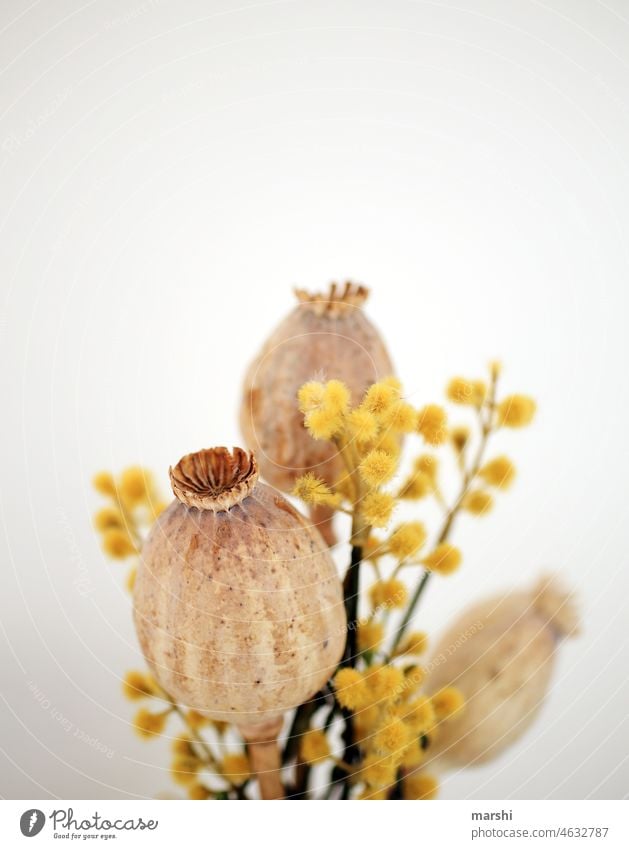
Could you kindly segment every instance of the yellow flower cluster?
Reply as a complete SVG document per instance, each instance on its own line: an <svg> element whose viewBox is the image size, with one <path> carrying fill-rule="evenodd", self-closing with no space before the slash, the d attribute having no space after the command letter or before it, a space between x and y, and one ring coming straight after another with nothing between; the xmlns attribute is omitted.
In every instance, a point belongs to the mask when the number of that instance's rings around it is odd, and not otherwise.
<svg viewBox="0 0 629 849"><path fill-rule="evenodd" d="M356 524L365 529L386 527L390 521L396 504L396 496L380 489L392 480L397 471L402 437L406 434L419 433L429 445L441 445L447 438L447 421L444 409L436 405L427 405L419 411L402 398L401 384L394 378L387 378L370 386L357 406L352 409L349 389L341 382L333 379L327 382L311 381L303 385L298 392L298 406L304 417L304 425L315 439L334 441L345 463L346 473L332 486L312 473L305 474L296 483L293 493L308 504L322 504L343 509L361 518ZM397 498L415 499L423 497L434 490L434 468L421 462L403 485ZM342 502L348 502L348 508L342 508Z"/></svg>
<svg viewBox="0 0 629 849"><path fill-rule="evenodd" d="M160 712L152 712L146 709L140 709L135 716L133 724L136 731L141 737L148 738L162 734L165 728L167 720L173 710L170 707Z"/></svg>
<svg viewBox="0 0 629 849"><path fill-rule="evenodd" d="M154 679L149 674L133 670L125 675L122 685L124 695L130 700L138 700L146 697L150 697L160 695L160 690Z"/></svg>
<svg viewBox="0 0 629 849"><path fill-rule="evenodd" d="M312 765L319 763L329 758L331 753L327 738L325 732L320 729L312 729L303 735L300 742L300 756L305 763Z"/></svg>
<svg viewBox="0 0 629 849"><path fill-rule="evenodd" d="M484 381L480 380L471 380L461 377L456 377L451 379L447 386L446 391L447 398L452 402L456 404L471 405L478 407L483 403L487 394L487 387Z"/></svg>
<svg viewBox="0 0 629 849"><path fill-rule="evenodd" d="M107 498L110 503L96 512L94 519L94 526L101 535L103 551L113 559L124 560L138 555L144 536L166 505L160 498L150 473L139 466L133 466L123 470L117 481L108 471L103 471L95 475L92 482L97 492ZM132 591L135 579L136 569L135 564L128 573L127 582L127 590Z"/></svg>
<svg viewBox="0 0 629 849"><path fill-rule="evenodd" d="M361 753L361 760L352 775L352 781L367 785L360 797L367 798L374 792L386 794L397 782L399 771L415 770L424 760L423 738L432 733L438 723L462 708L462 695L451 687L431 697L417 693L424 680L424 671L417 667L409 667L406 672L396 666L376 664L362 671L350 668L340 668L333 681L337 699L341 705L352 712L356 736ZM409 643L424 651L426 644L425 635L409 635ZM421 793L412 781L408 788L409 798L429 798L428 794ZM322 752L325 748L323 741L318 740Z"/></svg>
<svg viewBox="0 0 629 849"><path fill-rule="evenodd" d="M224 756L220 766L222 775L233 785L237 787L246 783L251 775L251 768L246 754L242 753L232 753Z"/></svg>

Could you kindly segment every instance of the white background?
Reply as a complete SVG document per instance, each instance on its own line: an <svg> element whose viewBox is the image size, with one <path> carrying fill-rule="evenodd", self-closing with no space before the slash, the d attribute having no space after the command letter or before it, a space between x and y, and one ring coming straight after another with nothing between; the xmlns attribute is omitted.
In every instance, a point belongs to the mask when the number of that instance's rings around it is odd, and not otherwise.
<svg viewBox="0 0 629 849"><path fill-rule="evenodd" d="M534 394L540 411L533 429L499 437L521 470L515 487L485 520L461 520L456 537L467 557L459 575L432 585L419 624L435 633L469 600L529 581L544 568L556 568L581 596L584 621L582 637L562 647L552 694L539 721L516 748L484 768L443 777L445 798L622 797L627 791L627 593L627 296L629 7L620 0L403 2L202 2L171 0L29 3L4 1L0 9L0 244L2 344L2 671L0 792L7 797L147 797L170 789L166 743L141 743L128 725L134 709L119 693L123 671L140 663L123 582L124 566L105 560L89 523L99 501L89 487L93 471L139 462L156 470L165 485L167 465L202 445L239 443L236 416L242 371L272 327L292 307L291 285L321 288L331 279L353 278L372 287L368 312L382 330L413 403L437 400L452 373L479 374L490 356L504 359L506 389ZM111 758L80 738L95 737Z"/></svg>

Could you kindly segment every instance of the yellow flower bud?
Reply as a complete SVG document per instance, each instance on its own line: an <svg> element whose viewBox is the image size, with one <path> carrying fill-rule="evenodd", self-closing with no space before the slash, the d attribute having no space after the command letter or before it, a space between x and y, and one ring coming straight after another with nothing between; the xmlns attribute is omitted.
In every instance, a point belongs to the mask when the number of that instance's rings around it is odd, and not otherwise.
<svg viewBox="0 0 629 849"><path fill-rule="evenodd" d="M391 553L399 560L405 560L418 552L422 547L426 541L427 535L424 525L419 522L408 522L399 525L389 539L389 548Z"/></svg>
<svg viewBox="0 0 629 849"><path fill-rule="evenodd" d="M170 708L160 713L153 713L145 709L141 709L136 715L134 719L134 727L136 731L141 737L148 738L159 735L164 731L167 719L170 713Z"/></svg>
<svg viewBox="0 0 629 849"><path fill-rule="evenodd" d="M479 475L487 484L504 489L508 488L512 483L516 473L515 467L508 457L504 456L499 456L485 464L479 471Z"/></svg>
<svg viewBox="0 0 629 849"><path fill-rule="evenodd" d="M427 443L434 446L443 444L447 437L447 416L445 411L442 407L433 404L425 406L418 414L417 419L417 429Z"/></svg>
<svg viewBox="0 0 629 849"><path fill-rule="evenodd" d="M148 674L133 670L127 673L124 678L122 684L123 694L130 700L136 700L157 695L159 691L154 681Z"/></svg>
<svg viewBox="0 0 629 849"><path fill-rule="evenodd" d="M395 500L391 494L378 491L372 491L365 496L360 506L360 510L367 524L374 527L379 528L385 527L389 523L395 504Z"/></svg>
<svg viewBox="0 0 629 849"><path fill-rule="evenodd" d="M439 786L438 781L435 777L422 773L413 773L404 777L403 784L403 793L404 799L411 800L430 800L435 799L438 794Z"/></svg>
<svg viewBox="0 0 629 849"><path fill-rule="evenodd" d="M131 504L138 503L146 499L150 490L150 476L147 471L138 466L126 468L122 473L120 480L120 493L123 499Z"/></svg>
<svg viewBox="0 0 629 849"><path fill-rule="evenodd" d="M384 638L384 627L382 623L370 621L360 623L358 630L358 647L361 652L377 650L381 644Z"/></svg>
<svg viewBox="0 0 629 849"><path fill-rule="evenodd" d="M123 559L137 553L137 550L129 535L126 531L119 528L110 528L104 533L103 540L103 549L109 556L118 559Z"/></svg>
<svg viewBox="0 0 629 849"><path fill-rule="evenodd" d="M235 786L239 786L245 783L251 777L251 768L246 754L242 753L235 753L225 755L220 765L221 771L224 776L229 782Z"/></svg>
<svg viewBox="0 0 629 849"><path fill-rule="evenodd" d="M105 507L97 512L94 517L94 525L98 531L104 532L112 528L124 528L124 520L122 515L118 509L111 507Z"/></svg>
<svg viewBox="0 0 629 849"><path fill-rule="evenodd" d="M462 560L462 556L460 550L449 543L445 542L440 544L422 561L426 569L445 575L451 574L458 569Z"/></svg>
<svg viewBox="0 0 629 849"><path fill-rule="evenodd" d="M96 474L92 479L92 483L96 491L104 495L112 496L116 496L116 488L113 476L108 471L103 471Z"/></svg>
<svg viewBox="0 0 629 849"><path fill-rule="evenodd" d="M408 595L408 590L404 583L398 579L394 578L376 582L371 588L369 593L372 604L374 608L399 608L405 605Z"/></svg>
<svg viewBox="0 0 629 849"><path fill-rule="evenodd" d="M483 515L490 511L493 505L493 498L491 494L483 490L477 489L475 490L470 490L465 496L462 502L462 507L469 512L475 515Z"/></svg>
<svg viewBox="0 0 629 849"><path fill-rule="evenodd" d="M312 729L303 735L300 742L300 755L303 761L311 765L319 763L330 757L330 748L325 733L319 729Z"/></svg>
<svg viewBox="0 0 629 849"><path fill-rule="evenodd" d="M498 425L514 428L523 427L529 425L533 419L536 411L536 402L531 398L527 396L515 394L506 398L497 407Z"/></svg>

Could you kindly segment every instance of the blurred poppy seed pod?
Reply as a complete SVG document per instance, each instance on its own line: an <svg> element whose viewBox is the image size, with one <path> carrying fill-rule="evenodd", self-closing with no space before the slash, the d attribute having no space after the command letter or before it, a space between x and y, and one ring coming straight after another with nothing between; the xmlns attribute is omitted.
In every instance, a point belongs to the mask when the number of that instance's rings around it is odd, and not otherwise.
<svg viewBox="0 0 629 849"><path fill-rule="evenodd" d="M280 490L290 493L297 478L310 470L331 485L342 472L343 464L334 446L328 441L314 441L304 428L303 417L297 406L297 392L303 384L312 379L340 379L350 388L352 404L357 403L371 384L393 373L393 366L382 338L362 309L369 295L368 288L347 282L341 289L332 283L328 294L310 294L303 290L296 290L298 304L269 337L245 377L240 419L242 432L249 448L255 451L263 477ZM330 522L333 511L326 507L313 511L312 516L330 545L334 540Z"/></svg>
<svg viewBox="0 0 629 849"><path fill-rule="evenodd" d="M578 619L571 596L562 589L553 578L544 578L531 590L492 598L472 606L455 621L435 648L427 684L432 692L452 684L466 697L463 710L436 728L429 751L443 763L455 767L485 764L495 758L522 736L533 722L549 689L555 664L555 652L560 639L577 633Z"/></svg>
<svg viewBox="0 0 629 849"><path fill-rule="evenodd" d="M250 756L257 771L265 797L281 795L276 739L284 712L304 702L323 686L335 669L342 654L346 636L346 622L341 585L327 548L316 529L275 490L259 481L255 457L243 450L219 447L184 456L169 473L176 500L159 516L143 548L134 590L134 620L142 650L158 682L176 701L238 726L248 742L261 744ZM255 757L263 752L263 764Z"/></svg>

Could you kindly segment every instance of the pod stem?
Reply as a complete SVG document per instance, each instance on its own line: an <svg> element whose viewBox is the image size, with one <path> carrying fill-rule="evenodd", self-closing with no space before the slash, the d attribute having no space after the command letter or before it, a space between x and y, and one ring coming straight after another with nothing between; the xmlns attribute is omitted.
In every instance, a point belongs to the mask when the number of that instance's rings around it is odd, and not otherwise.
<svg viewBox="0 0 629 849"><path fill-rule="evenodd" d="M258 779L261 799L285 799L285 793L281 777L281 755L278 743L278 735L282 726L282 717L260 725L239 727L246 742L252 769Z"/></svg>

